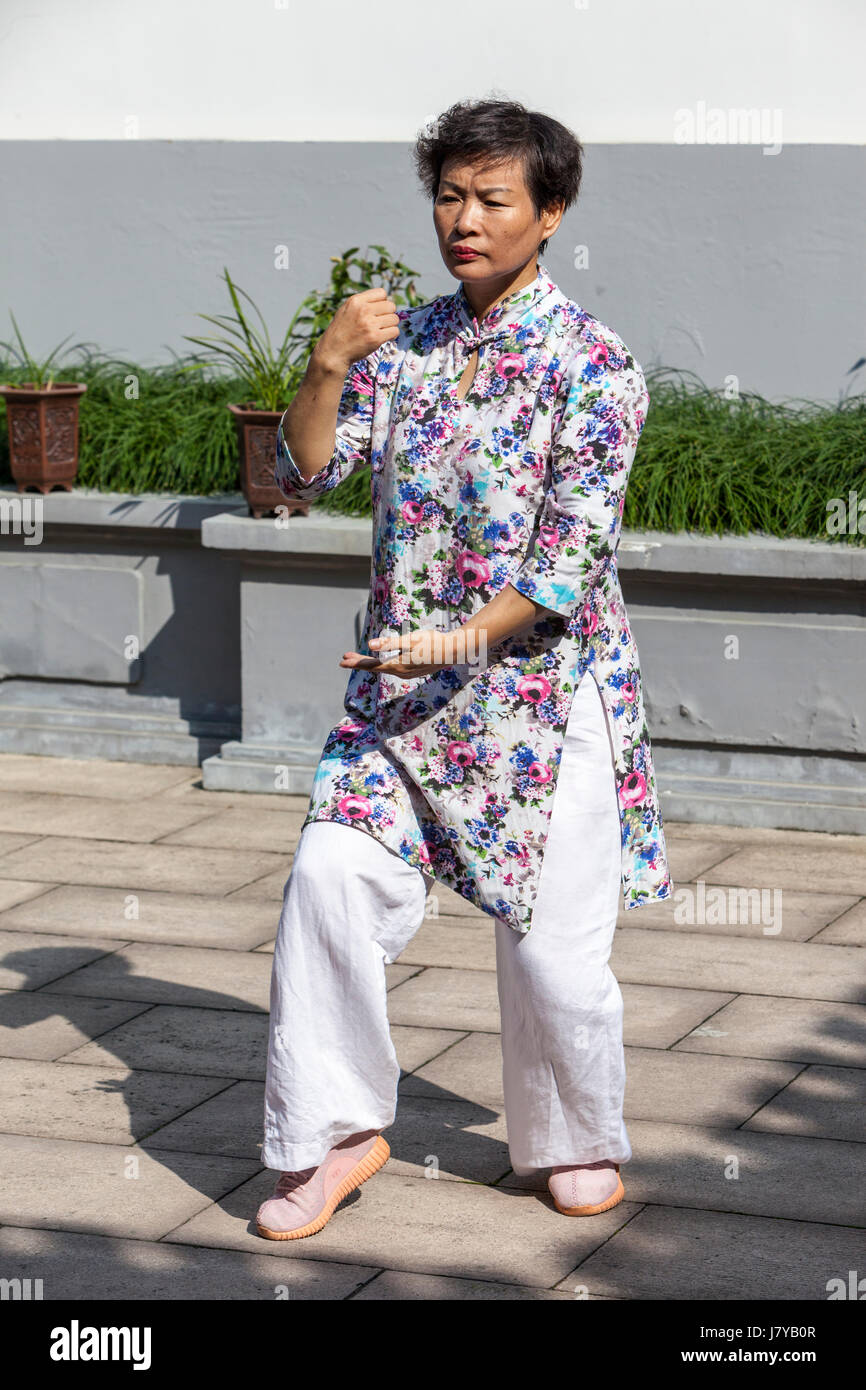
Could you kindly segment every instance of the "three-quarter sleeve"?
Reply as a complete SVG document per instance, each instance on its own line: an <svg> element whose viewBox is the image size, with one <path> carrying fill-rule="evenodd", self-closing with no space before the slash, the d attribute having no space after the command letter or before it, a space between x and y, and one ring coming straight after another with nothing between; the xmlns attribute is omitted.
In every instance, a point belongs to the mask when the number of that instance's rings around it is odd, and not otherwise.
<svg viewBox="0 0 866 1390"><path fill-rule="evenodd" d="M650 400L642 370L628 353L598 342L575 356L567 367L560 387L568 392L553 426L546 491L534 545L510 582L514 588L544 606L568 617L584 603L613 557L619 541L627 481Z"/></svg>
<svg viewBox="0 0 866 1390"><path fill-rule="evenodd" d="M338 409L334 450L326 466L310 478L305 479L290 451L283 433L284 411L277 432L274 478L281 492L291 499L311 500L332 489L358 469L370 463L375 378L381 347L367 357L359 360L351 365L345 379Z"/></svg>

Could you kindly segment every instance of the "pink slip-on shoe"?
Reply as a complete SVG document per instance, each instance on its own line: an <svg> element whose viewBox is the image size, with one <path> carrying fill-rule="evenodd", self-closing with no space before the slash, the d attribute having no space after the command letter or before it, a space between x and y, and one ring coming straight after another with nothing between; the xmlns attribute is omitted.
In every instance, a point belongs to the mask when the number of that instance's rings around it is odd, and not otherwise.
<svg viewBox="0 0 866 1390"><path fill-rule="evenodd" d="M332 1148L318 1166L297 1172L283 1173L278 1180L273 1196L262 1204L256 1215L257 1232L264 1237L279 1240L301 1238L317 1232L325 1225L341 1201L383 1166L390 1155L389 1145L377 1132L351 1136Z"/></svg>
<svg viewBox="0 0 866 1390"><path fill-rule="evenodd" d="M620 1202L625 1194L619 1171L619 1164L613 1164L609 1161L599 1161L588 1165L558 1166L551 1169L548 1185L558 1211L569 1216L586 1216L604 1212Z"/></svg>

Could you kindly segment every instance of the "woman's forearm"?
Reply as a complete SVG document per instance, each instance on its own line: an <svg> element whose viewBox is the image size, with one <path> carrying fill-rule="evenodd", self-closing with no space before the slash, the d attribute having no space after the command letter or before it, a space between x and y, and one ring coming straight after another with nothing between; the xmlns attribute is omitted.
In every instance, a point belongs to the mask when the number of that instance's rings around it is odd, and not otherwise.
<svg viewBox="0 0 866 1390"><path fill-rule="evenodd" d="M334 451L339 406L348 365L314 349L310 357L305 375L283 418L283 437L294 460L305 479L310 479L326 467Z"/></svg>
<svg viewBox="0 0 866 1390"><path fill-rule="evenodd" d="M520 631L536 621L539 615L545 611L544 606L527 597L508 583L494 598L483 607L455 633L459 646L466 643L466 634L473 633L474 637L469 640L470 648L474 642L475 653L483 654L484 647L491 647ZM456 659L468 659L464 656Z"/></svg>

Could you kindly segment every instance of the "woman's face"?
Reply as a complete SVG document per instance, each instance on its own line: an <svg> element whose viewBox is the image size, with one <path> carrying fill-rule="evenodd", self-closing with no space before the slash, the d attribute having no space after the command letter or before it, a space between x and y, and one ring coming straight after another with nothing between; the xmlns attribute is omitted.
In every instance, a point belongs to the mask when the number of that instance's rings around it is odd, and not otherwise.
<svg viewBox="0 0 866 1390"><path fill-rule="evenodd" d="M451 160L443 164L433 214L441 255L450 272L462 281L473 282L515 276L529 261L534 264L539 243L559 226L562 208L536 216L526 184L521 160L511 160L485 166ZM472 251L474 255L460 256L460 250Z"/></svg>

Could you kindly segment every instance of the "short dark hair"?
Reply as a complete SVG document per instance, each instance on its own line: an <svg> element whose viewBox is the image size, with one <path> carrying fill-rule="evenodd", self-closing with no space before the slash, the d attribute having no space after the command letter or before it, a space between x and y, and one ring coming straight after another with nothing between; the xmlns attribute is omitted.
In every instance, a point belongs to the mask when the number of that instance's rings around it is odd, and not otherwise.
<svg viewBox="0 0 866 1390"><path fill-rule="evenodd" d="M457 102L426 127L417 138L412 154L413 163L427 195L433 200L437 196L442 167L450 158L459 157L469 162L491 163L517 158L522 160L525 179L537 218L554 205L561 203L566 211L578 198L583 168L583 147L573 132L558 121L543 113L529 110L519 102L499 99ZM537 250L542 253L549 242L545 237Z"/></svg>

